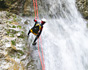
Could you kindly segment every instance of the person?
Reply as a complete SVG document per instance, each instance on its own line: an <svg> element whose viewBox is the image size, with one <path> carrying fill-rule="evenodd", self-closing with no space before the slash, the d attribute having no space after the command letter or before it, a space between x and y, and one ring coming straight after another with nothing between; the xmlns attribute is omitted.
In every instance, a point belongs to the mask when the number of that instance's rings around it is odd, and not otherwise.
<svg viewBox="0 0 88 70"><path fill-rule="evenodd" d="M43 29L43 25L46 23L46 19L44 17L41 21L40 23L37 19L34 19L35 24L34 25L29 31L28 33L28 37L30 33L34 33L32 34L36 35L35 39L32 45L36 45L36 41L39 37L41 34Z"/></svg>

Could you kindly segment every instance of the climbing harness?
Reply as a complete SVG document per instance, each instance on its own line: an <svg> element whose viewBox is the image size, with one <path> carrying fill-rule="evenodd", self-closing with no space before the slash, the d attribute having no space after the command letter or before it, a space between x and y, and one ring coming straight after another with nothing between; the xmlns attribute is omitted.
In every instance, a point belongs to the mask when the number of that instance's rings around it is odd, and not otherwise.
<svg viewBox="0 0 88 70"><path fill-rule="evenodd" d="M42 70L45 70L45 66L44 59L43 51L42 44L41 35L40 37L41 48L42 54L42 58L41 58L39 46L39 38L38 41L38 51L41 64L42 68ZM34 9L35 15L35 20L36 18L39 19L38 12L37 0L33 0ZM42 59L43 57L43 61L42 63Z"/></svg>

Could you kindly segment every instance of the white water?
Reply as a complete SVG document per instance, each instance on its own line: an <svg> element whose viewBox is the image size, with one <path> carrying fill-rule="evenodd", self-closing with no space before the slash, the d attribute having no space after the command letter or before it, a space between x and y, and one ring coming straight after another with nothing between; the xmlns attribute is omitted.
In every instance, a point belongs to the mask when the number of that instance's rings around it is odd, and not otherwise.
<svg viewBox="0 0 88 70"><path fill-rule="evenodd" d="M45 9L47 13L42 13L41 15L47 18L47 22L44 26L44 27L43 31L41 35L42 39L42 45L44 53L45 65L45 70L88 70L88 31L86 27L86 21L85 21L77 10L75 3L75 0L45 0L43 3L43 7L41 7ZM50 14L52 16L51 20L49 16ZM48 16L44 16L44 15L48 15ZM48 3L49 7L47 5Z"/></svg>
<svg viewBox="0 0 88 70"><path fill-rule="evenodd" d="M42 43L43 41L42 45L44 50L45 64L45 70L88 70L88 32L86 27L86 23L81 16L77 10L76 6L75 5L75 0L48 0L49 4L51 5L49 10L50 11L46 13L49 14L53 14L53 17L57 17L53 19L47 19L47 23L45 24L44 29L42 35ZM64 8L63 6L64 4ZM47 7L46 8L47 10Z"/></svg>

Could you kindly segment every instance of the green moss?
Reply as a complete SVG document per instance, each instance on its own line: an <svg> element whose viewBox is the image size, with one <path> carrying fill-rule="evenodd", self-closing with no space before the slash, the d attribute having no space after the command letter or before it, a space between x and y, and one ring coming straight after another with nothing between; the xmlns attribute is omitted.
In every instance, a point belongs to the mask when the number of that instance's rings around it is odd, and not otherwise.
<svg viewBox="0 0 88 70"><path fill-rule="evenodd" d="M7 35L11 34L9 33L11 32L7 31Z"/></svg>
<svg viewBox="0 0 88 70"><path fill-rule="evenodd" d="M19 50L20 55L24 55L24 52L21 50Z"/></svg>
<svg viewBox="0 0 88 70"><path fill-rule="evenodd" d="M16 28L17 27L13 25L12 28Z"/></svg>
<svg viewBox="0 0 88 70"><path fill-rule="evenodd" d="M13 21L9 21L10 25L12 22Z"/></svg>
<svg viewBox="0 0 88 70"><path fill-rule="evenodd" d="M17 45L16 44L15 40L11 40L11 44L13 45Z"/></svg>
<svg viewBox="0 0 88 70"><path fill-rule="evenodd" d="M20 38L25 38L25 34L22 30L21 33L21 35L17 37Z"/></svg>
<svg viewBox="0 0 88 70"><path fill-rule="evenodd" d="M24 35L20 35L20 36L17 37L19 38L24 38Z"/></svg>
<svg viewBox="0 0 88 70"><path fill-rule="evenodd" d="M11 25L12 21L6 21L6 23L10 23Z"/></svg>
<svg viewBox="0 0 88 70"><path fill-rule="evenodd" d="M28 48L24 47L23 46L23 50L26 50Z"/></svg>
<svg viewBox="0 0 88 70"><path fill-rule="evenodd" d="M22 34L25 34L23 33L25 32L21 31Z"/></svg>
<svg viewBox="0 0 88 70"><path fill-rule="evenodd" d="M17 57L18 58L22 57L21 56L18 52Z"/></svg>
<svg viewBox="0 0 88 70"><path fill-rule="evenodd" d="M10 37L14 37L14 34L10 34Z"/></svg>
<svg viewBox="0 0 88 70"><path fill-rule="evenodd" d="M21 29L22 27L19 25L16 27Z"/></svg>
<svg viewBox="0 0 88 70"><path fill-rule="evenodd" d="M14 57L15 57L13 54L9 56Z"/></svg>

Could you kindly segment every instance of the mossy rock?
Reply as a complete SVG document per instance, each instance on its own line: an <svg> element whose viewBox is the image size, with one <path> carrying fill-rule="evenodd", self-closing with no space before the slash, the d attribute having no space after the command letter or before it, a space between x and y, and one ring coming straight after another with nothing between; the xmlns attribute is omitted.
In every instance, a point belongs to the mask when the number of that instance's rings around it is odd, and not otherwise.
<svg viewBox="0 0 88 70"><path fill-rule="evenodd" d="M19 31L14 30L10 29L8 29L7 32L8 35L13 34L15 34L19 32Z"/></svg>
<svg viewBox="0 0 88 70"><path fill-rule="evenodd" d="M9 7L18 0L4 0L5 4Z"/></svg>
<svg viewBox="0 0 88 70"><path fill-rule="evenodd" d="M11 40L11 44L14 45L16 45L16 40Z"/></svg>
<svg viewBox="0 0 88 70"><path fill-rule="evenodd" d="M19 25L16 27L21 29L23 27Z"/></svg>

